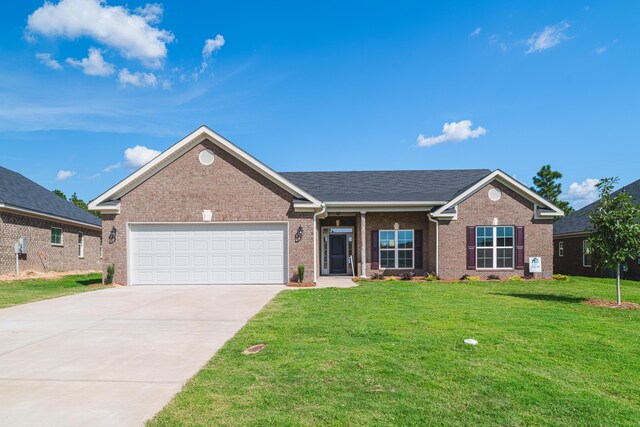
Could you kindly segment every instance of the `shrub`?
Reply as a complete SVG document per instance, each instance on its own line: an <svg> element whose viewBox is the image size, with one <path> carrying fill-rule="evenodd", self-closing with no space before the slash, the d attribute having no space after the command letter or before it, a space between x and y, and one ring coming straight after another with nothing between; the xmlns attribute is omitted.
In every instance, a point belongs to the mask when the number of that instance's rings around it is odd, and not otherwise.
<svg viewBox="0 0 640 427"><path fill-rule="evenodd" d="M384 279L387 281L396 281L399 279L395 276L389 276Z"/></svg>
<svg viewBox="0 0 640 427"><path fill-rule="evenodd" d="M437 281L441 279L436 275L429 273L425 275L424 280L429 282L433 281Z"/></svg>
<svg viewBox="0 0 640 427"><path fill-rule="evenodd" d="M412 280L415 274L412 272L403 272L401 275L401 280L407 281Z"/></svg>
<svg viewBox="0 0 640 427"><path fill-rule="evenodd" d="M301 283L304 281L305 267L304 265L299 265L298 268L298 282Z"/></svg>
<svg viewBox="0 0 640 427"><path fill-rule="evenodd" d="M113 278L115 274L115 266L112 262L107 268L106 276L105 280L105 284L109 285L113 283Z"/></svg>
<svg viewBox="0 0 640 427"><path fill-rule="evenodd" d="M500 277L498 275L492 274L487 276L487 280L500 280Z"/></svg>
<svg viewBox="0 0 640 427"><path fill-rule="evenodd" d="M371 280L384 280L384 274L379 272L375 272L377 273L373 273L370 277Z"/></svg>
<svg viewBox="0 0 640 427"><path fill-rule="evenodd" d="M523 279L522 277L518 275L513 275L515 276L512 276L507 280L512 281L522 281Z"/></svg>
<svg viewBox="0 0 640 427"><path fill-rule="evenodd" d="M462 281L467 281L470 276L469 274L463 274L465 275L461 276L459 280Z"/></svg>
<svg viewBox="0 0 640 427"><path fill-rule="evenodd" d="M476 282L481 280L482 279L478 276L469 275L466 280L469 281Z"/></svg>
<svg viewBox="0 0 640 427"><path fill-rule="evenodd" d="M568 275L558 274L553 274L553 279L557 281L566 281L570 278L569 277Z"/></svg>

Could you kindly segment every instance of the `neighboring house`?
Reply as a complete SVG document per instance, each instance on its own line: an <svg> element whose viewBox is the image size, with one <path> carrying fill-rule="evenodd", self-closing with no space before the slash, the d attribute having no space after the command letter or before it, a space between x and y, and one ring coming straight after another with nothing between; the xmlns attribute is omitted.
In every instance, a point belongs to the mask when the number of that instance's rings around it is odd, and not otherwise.
<svg viewBox="0 0 640 427"><path fill-rule="evenodd" d="M283 283L296 278L299 264L305 266L305 281L315 281L318 275L349 275L368 276L375 272L398 275L406 271L422 274L431 271L448 278L458 278L465 274L510 276L527 274L528 256L542 257L543 277L552 275L552 222L563 212L502 171L476 170L334 172L301 172L277 173L207 127L201 127L93 201L89 207L103 213L104 267L115 265L115 281L124 284L198 284Z"/></svg>
<svg viewBox="0 0 640 427"><path fill-rule="evenodd" d="M610 277L614 273L609 271L601 271L597 269L595 260L589 247L588 241L591 231L590 214L596 208L598 200L554 223L554 262L556 272L563 274L596 277ZM640 280L640 257L637 259L628 261L623 277L635 280ZM640 204L640 179L613 193L614 195L623 190L629 193Z"/></svg>
<svg viewBox="0 0 640 427"><path fill-rule="evenodd" d="M16 172L0 167L0 274L16 274L16 257L15 244L21 240L27 243L18 258L20 272L31 270L39 272L48 271L101 270L101 220Z"/></svg>

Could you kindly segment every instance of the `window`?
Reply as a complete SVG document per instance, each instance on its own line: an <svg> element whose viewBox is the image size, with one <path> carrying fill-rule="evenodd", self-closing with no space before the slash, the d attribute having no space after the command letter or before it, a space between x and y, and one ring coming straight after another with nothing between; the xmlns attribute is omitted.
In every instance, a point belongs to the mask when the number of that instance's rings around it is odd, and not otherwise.
<svg viewBox="0 0 640 427"><path fill-rule="evenodd" d="M381 230L379 233L380 268L409 269L413 268L414 262L414 230Z"/></svg>
<svg viewBox="0 0 640 427"><path fill-rule="evenodd" d="M559 257L563 257L564 256L564 252L563 241L559 241L558 244L558 255Z"/></svg>
<svg viewBox="0 0 640 427"><path fill-rule="evenodd" d="M103 258L103 240L102 236L100 236L99 243L99 254L100 258Z"/></svg>
<svg viewBox="0 0 640 427"><path fill-rule="evenodd" d="M53 227L51 229L51 244L54 245L60 245L60 247L63 243L63 240L62 229Z"/></svg>
<svg viewBox="0 0 640 427"><path fill-rule="evenodd" d="M591 267L592 265L592 256L590 244L588 240L583 240L583 267Z"/></svg>
<svg viewBox="0 0 640 427"><path fill-rule="evenodd" d="M84 236L83 232L79 232L78 235L78 257L80 258L84 258Z"/></svg>
<svg viewBox="0 0 640 427"><path fill-rule="evenodd" d="M486 226L476 227L476 264L478 269L509 269L513 268L514 260L514 227L510 226L487 227Z"/></svg>

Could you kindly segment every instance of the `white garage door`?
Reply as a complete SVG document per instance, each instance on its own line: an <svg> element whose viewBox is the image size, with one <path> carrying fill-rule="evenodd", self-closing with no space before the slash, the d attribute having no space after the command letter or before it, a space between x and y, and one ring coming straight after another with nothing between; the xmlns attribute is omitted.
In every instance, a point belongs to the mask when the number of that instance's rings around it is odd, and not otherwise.
<svg viewBox="0 0 640 427"><path fill-rule="evenodd" d="M184 224L130 225L130 254L130 283L134 285L143 284L282 284L286 282L287 246L286 234L287 226L283 224L229 223L231 224Z"/></svg>

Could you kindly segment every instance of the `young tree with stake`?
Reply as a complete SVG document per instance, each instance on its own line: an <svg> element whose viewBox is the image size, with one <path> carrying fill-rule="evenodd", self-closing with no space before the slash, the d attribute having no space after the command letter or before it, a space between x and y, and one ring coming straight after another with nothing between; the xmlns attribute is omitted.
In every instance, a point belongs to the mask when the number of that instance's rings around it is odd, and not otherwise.
<svg viewBox="0 0 640 427"><path fill-rule="evenodd" d="M600 199L598 204L590 216L593 233L588 240L593 254L595 254L597 266L601 269L616 269L617 304L621 305L620 276L620 267L631 259L636 259L640 253L640 207L630 194L622 190L612 195L614 185L618 182L618 178L604 178L596 186L598 190Z"/></svg>

